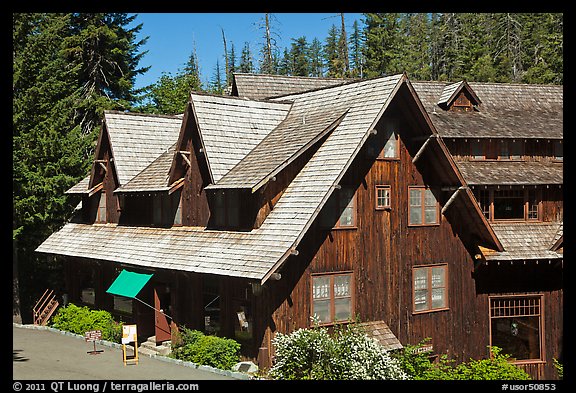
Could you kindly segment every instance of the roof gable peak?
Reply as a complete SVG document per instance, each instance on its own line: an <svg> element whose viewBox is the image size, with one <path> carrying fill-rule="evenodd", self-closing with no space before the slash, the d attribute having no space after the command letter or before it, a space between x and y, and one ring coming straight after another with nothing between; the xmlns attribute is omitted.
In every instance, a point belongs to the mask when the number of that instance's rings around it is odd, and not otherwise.
<svg viewBox="0 0 576 393"><path fill-rule="evenodd" d="M467 82L465 79L460 81L446 85L443 90L437 103L442 109L449 110L462 110L466 111L477 110L477 108L481 103L481 101L477 95Z"/></svg>

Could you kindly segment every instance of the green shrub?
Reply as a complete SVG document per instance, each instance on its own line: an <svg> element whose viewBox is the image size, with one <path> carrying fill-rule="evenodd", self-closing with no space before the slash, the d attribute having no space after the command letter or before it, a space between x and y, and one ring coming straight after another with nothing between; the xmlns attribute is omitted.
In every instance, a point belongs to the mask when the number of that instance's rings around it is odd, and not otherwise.
<svg viewBox="0 0 576 393"><path fill-rule="evenodd" d="M277 379L294 380L342 380L407 379L407 374L403 372L398 361L390 357L387 351L373 339L368 336L354 325L349 325L343 328L337 328L331 337L326 328L299 329L289 334L278 333L273 341L276 357L274 365L269 371L270 376Z"/></svg>
<svg viewBox="0 0 576 393"><path fill-rule="evenodd" d="M427 339L415 346L407 346L400 352L396 356L400 362L404 371L410 375L414 380L527 380L531 378L527 373L508 361L509 355L502 354L501 349L497 347L491 347L492 357L488 359L475 360L471 358L469 362L464 362L455 366L453 360L448 360L446 355L440 356L437 362L433 362L429 359L428 354L417 351L429 340Z"/></svg>
<svg viewBox="0 0 576 393"><path fill-rule="evenodd" d="M102 333L102 339L114 342L120 342L122 331L122 324L115 321L109 312L102 310L92 310L85 306L80 307L71 303L64 307L59 308L57 312L52 318L52 322L51 326L57 329L83 335L88 331L95 330L100 330Z"/></svg>
<svg viewBox="0 0 576 393"><path fill-rule="evenodd" d="M553 361L554 366L557 372L559 379L562 380L563 378L563 365L558 359L554 358Z"/></svg>
<svg viewBox="0 0 576 393"><path fill-rule="evenodd" d="M240 361L240 344L234 340L215 336L207 335L199 331L188 329L184 327L180 329L180 344L173 348L170 357L203 365L206 365L225 370L230 370L232 366Z"/></svg>

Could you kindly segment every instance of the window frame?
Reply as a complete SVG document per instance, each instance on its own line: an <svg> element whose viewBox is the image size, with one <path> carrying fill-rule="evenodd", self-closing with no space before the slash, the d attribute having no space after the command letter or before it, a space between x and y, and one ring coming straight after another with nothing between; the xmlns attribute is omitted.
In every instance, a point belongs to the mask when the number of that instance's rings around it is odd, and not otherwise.
<svg viewBox="0 0 576 393"><path fill-rule="evenodd" d="M391 204L392 200L391 191L391 186L389 185L375 185L375 210L391 210ZM380 205L379 201L380 199L379 192L380 190L384 190L388 192L387 199L389 204L385 205Z"/></svg>
<svg viewBox="0 0 576 393"><path fill-rule="evenodd" d="M398 133L394 129L384 130L386 139L382 148L378 154L376 158L377 160L390 161L395 161L400 160L400 139ZM386 150L386 147L393 136L395 140L394 156L390 157L386 157L384 154Z"/></svg>
<svg viewBox="0 0 576 393"><path fill-rule="evenodd" d="M494 295L488 296L488 310L489 346L493 347L493 336L492 321L495 319L499 319L519 317L538 317L538 331L539 357L530 359L520 359L514 358L515 354L510 354L511 356L510 362L514 364L525 364L546 363L545 338L544 300L544 294L532 293L530 294ZM493 316L493 302L499 300L508 301L506 310L513 310L510 306L515 301L527 300L529 299L537 299L538 314L514 314L497 316ZM525 308L531 306L520 306Z"/></svg>
<svg viewBox="0 0 576 393"><path fill-rule="evenodd" d="M563 162L563 140L553 140L552 143L552 153L553 161L558 162Z"/></svg>
<svg viewBox="0 0 576 393"><path fill-rule="evenodd" d="M95 223L106 223L107 221L107 198L105 190L101 190L99 194L99 199L97 205ZM104 213L103 218L101 214L101 209L103 209Z"/></svg>
<svg viewBox="0 0 576 393"><path fill-rule="evenodd" d="M473 192L475 198L483 212L488 214L487 220L490 222L523 222L527 221L536 222L542 221L543 212L542 197L542 188L531 188L526 187L522 188L516 187L502 189L504 188L497 189L493 187L487 188L476 188ZM522 200L523 218L495 218L495 201L499 198L495 198L495 192L501 192L507 191L511 190L522 191ZM486 199L484 202L480 200L480 193L484 193L487 194ZM529 217L535 213L536 217ZM482 205L487 202L487 206ZM536 200L536 203L531 203Z"/></svg>
<svg viewBox="0 0 576 393"><path fill-rule="evenodd" d="M449 283L449 269L447 263L434 263L436 264L424 265L414 265L412 268L412 314L425 314L433 312L445 311L450 309L449 304L449 296L450 292ZM426 269L427 284L426 287L428 308L424 310L416 310L416 287L415 283L416 273L419 269ZM442 287L444 290L444 306L433 308L432 304L432 295L433 289L437 289ZM444 286L440 287L432 287L432 273L434 268L442 268L444 275Z"/></svg>
<svg viewBox="0 0 576 393"><path fill-rule="evenodd" d="M409 227L419 227L436 226L440 225L441 221L440 209L440 205L438 201L432 191L429 187L422 185L409 185L408 188L408 195L407 199L408 205L408 211L407 218ZM421 215L422 219L421 223L412 223L411 220L410 209L412 208L410 195L412 190L420 190L420 203ZM430 223L425 222L426 205L425 200L427 190L430 190L430 192L433 196L435 200L436 222Z"/></svg>
<svg viewBox="0 0 576 393"><path fill-rule="evenodd" d="M330 320L326 322L320 322L319 326L330 326L348 323L354 319L355 311L355 290L354 292L355 285L354 281L355 277L353 271L340 271L336 272L332 272L314 273L310 275L310 316L314 318L314 300L329 300ZM330 295L326 298L314 298L314 278L329 278ZM343 320L335 320L336 314L336 306L335 308L336 299L342 299L345 298L350 298L350 315L349 319ZM339 276L349 276L349 296L344 296L336 297L334 288L335 278Z"/></svg>
<svg viewBox="0 0 576 393"><path fill-rule="evenodd" d="M522 161L525 152L525 148L524 143L522 139L500 139L498 145L498 150L497 159L501 161ZM514 155L514 144L519 144L520 148L519 155ZM503 154L503 150L505 147L506 155Z"/></svg>

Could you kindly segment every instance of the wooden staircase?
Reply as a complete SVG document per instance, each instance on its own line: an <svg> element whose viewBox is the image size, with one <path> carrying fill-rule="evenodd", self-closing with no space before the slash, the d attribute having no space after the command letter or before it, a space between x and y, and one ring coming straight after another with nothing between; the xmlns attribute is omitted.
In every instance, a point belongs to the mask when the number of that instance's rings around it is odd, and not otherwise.
<svg viewBox="0 0 576 393"><path fill-rule="evenodd" d="M56 310L59 305L53 290L47 289L42 296L38 301L33 308L33 324L36 325L45 326L52 315Z"/></svg>

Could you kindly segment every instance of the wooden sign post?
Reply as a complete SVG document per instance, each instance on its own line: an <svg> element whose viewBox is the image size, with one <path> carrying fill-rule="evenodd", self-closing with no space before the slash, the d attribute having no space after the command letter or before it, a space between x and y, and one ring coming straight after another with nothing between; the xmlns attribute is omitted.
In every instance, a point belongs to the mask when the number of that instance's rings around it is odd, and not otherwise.
<svg viewBox="0 0 576 393"><path fill-rule="evenodd" d="M87 353L92 355L101 353L104 350L96 350L96 340L100 340L102 336L102 332L99 330L91 330L93 331L89 331L85 332L85 338L86 342L88 342L92 341L94 344L94 349L91 351L87 351Z"/></svg>
<svg viewBox="0 0 576 393"><path fill-rule="evenodd" d="M122 338L123 360L125 367L127 362L131 361L138 365L138 355L137 332L137 325L123 325L122 330ZM126 344L133 343L134 350L134 354L130 356L126 354Z"/></svg>

